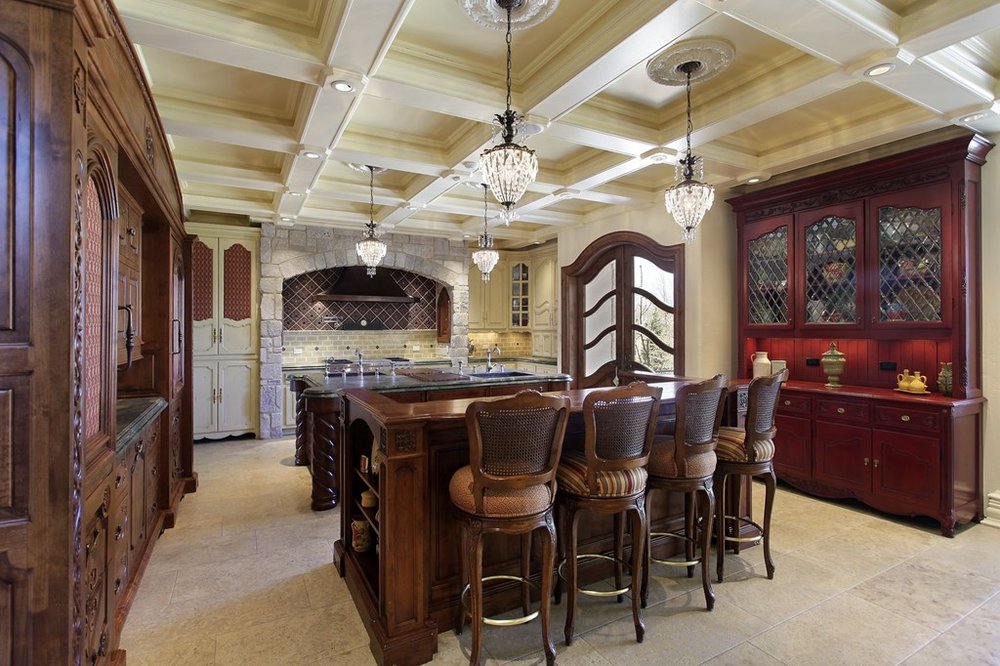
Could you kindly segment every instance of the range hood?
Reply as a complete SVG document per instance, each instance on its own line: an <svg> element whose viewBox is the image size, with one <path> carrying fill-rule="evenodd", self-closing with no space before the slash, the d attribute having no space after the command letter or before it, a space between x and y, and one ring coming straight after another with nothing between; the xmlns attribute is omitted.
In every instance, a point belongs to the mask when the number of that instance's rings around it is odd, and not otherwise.
<svg viewBox="0 0 1000 666"><path fill-rule="evenodd" d="M381 269L372 277L368 276L365 267L345 267L338 281L325 293L317 294L314 300L325 301L397 303L414 303L417 299L406 294L385 269Z"/></svg>

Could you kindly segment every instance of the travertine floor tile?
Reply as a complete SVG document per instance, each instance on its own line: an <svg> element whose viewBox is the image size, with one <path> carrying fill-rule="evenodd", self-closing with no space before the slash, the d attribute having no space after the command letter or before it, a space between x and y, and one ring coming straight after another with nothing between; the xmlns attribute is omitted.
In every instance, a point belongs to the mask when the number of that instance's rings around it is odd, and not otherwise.
<svg viewBox="0 0 1000 666"><path fill-rule="evenodd" d="M703 662L703 666L784 666L785 663L771 656L749 643L742 644L722 654L707 661Z"/></svg>
<svg viewBox="0 0 1000 666"><path fill-rule="evenodd" d="M945 632L903 663L909 666L937 666L944 663L965 664L1000 664L1000 594Z"/></svg>

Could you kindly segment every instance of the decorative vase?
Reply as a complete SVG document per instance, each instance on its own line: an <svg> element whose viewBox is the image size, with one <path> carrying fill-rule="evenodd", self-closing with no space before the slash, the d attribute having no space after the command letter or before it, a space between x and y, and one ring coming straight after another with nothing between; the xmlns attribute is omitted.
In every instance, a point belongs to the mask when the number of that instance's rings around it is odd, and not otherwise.
<svg viewBox="0 0 1000 666"><path fill-rule="evenodd" d="M901 390L908 390L913 377L908 369L904 369L903 373L897 375L897 388Z"/></svg>
<svg viewBox="0 0 1000 666"><path fill-rule="evenodd" d="M937 380L938 389L944 396L952 396L952 382L953 378L952 373L952 362L940 362L940 368Z"/></svg>
<svg viewBox="0 0 1000 666"><path fill-rule="evenodd" d="M841 388L840 377L843 373L846 362L846 358L844 354L838 350L835 342L831 342L828 351L821 355L821 366L828 380L824 387L831 388Z"/></svg>
<svg viewBox="0 0 1000 666"><path fill-rule="evenodd" d="M368 523L364 518L352 520L351 525L352 547L355 552L366 552L371 549L372 541L370 527Z"/></svg>
<svg viewBox="0 0 1000 666"><path fill-rule="evenodd" d="M755 378L767 376L771 373L771 364L766 351L759 351L753 353L752 360L752 378Z"/></svg>

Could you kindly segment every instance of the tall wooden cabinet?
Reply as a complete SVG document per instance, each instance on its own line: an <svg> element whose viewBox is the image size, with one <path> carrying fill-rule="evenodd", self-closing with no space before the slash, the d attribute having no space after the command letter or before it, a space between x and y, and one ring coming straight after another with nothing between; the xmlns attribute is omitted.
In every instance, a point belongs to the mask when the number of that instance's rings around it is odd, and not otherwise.
<svg viewBox="0 0 1000 666"><path fill-rule="evenodd" d="M792 380L778 407L775 467L780 478L817 494L836 497L852 496L889 512L935 517L946 535L953 535L955 525L981 516L981 475L980 218L980 169L992 144L980 136L965 136L729 200L737 215L739 246L739 370L749 376L751 357L757 350L787 362ZM833 341L847 357L842 389L827 389L819 358ZM932 396L922 397L895 392L897 374L906 369L927 375ZM952 391L942 396L935 380L944 362L953 368Z"/></svg>
<svg viewBox="0 0 1000 666"><path fill-rule="evenodd" d="M190 368L190 339L183 325L188 265L181 250L185 241L180 193L169 149L136 53L112 4L99 0L3 0L0 9L0 253L0 295L0 664L103 664L126 661L117 647L119 631L159 531L172 525L181 495L195 489L197 479L191 466L190 391L184 380ZM134 344L131 360L123 352L128 310L132 312ZM177 469L163 473L172 459Z"/></svg>
<svg viewBox="0 0 1000 666"><path fill-rule="evenodd" d="M191 318L193 355L192 377L194 396L194 433L196 437L214 438L256 432L259 425L259 336L258 332L259 230L188 222L187 230L198 237L192 243L192 297Z"/></svg>

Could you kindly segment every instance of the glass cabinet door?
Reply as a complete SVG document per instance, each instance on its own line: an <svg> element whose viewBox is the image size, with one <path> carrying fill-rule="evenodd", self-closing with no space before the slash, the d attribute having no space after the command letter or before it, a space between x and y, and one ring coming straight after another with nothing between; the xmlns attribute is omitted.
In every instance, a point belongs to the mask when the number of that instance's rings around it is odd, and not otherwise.
<svg viewBox="0 0 1000 666"><path fill-rule="evenodd" d="M803 326L859 327L863 322L862 291L860 285L860 272L859 258L864 256L861 247L863 236L860 235L861 209L860 204L848 204L805 213L799 216L800 267L802 295L800 310Z"/></svg>
<svg viewBox="0 0 1000 666"><path fill-rule="evenodd" d="M940 326L950 319L950 303L942 296L950 292L944 286L948 274L944 249L948 228L940 202L948 200L947 191L936 191L947 185L872 199L871 216L875 223L873 233L874 251L877 255L878 277L877 294L873 294L872 322L877 326Z"/></svg>
<svg viewBox="0 0 1000 666"><path fill-rule="evenodd" d="M792 232L791 215L755 223L747 231L745 315L747 324L753 326L790 327L792 310L790 304L791 287L790 274L790 252Z"/></svg>
<svg viewBox="0 0 1000 666"><path fill-rule="evenodd" d="M511 266L511 306L510 325L514 328L525 328L529 326L529 267L527 263L517 262Z"/></svg>

